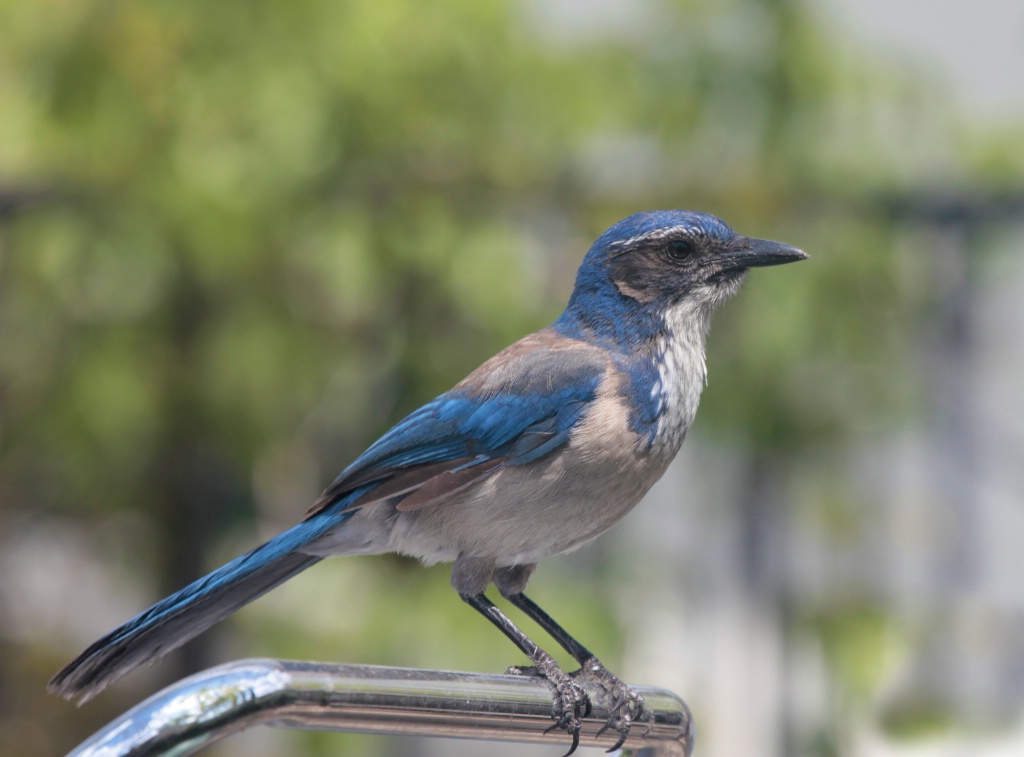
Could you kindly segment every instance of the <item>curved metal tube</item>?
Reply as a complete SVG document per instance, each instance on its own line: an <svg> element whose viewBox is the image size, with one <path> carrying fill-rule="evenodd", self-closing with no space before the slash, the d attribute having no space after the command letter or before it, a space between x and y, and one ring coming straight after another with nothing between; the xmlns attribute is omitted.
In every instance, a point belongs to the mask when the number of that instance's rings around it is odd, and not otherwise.
<svg viewBox="0 0 1024 757"><path fill-rule="evenodd" d="M565 747L570 743L567 734L551 728L552 691L541 678L261 659L249 659L214 667L169 686L120 716L73 750L68 757L134 757L163 755L183 757L233 733L261 724L284 728L326 730L549 743ZM644 699L648 720L634 724L625 748L650 750L653 755L688 757L694 744L691 714L683 701L670 691L637 686ZM606 695L599 687L584 683L594 708L583 724L581 745L611 747L619 734L609 731L597 736L607 717Z"/></svg>

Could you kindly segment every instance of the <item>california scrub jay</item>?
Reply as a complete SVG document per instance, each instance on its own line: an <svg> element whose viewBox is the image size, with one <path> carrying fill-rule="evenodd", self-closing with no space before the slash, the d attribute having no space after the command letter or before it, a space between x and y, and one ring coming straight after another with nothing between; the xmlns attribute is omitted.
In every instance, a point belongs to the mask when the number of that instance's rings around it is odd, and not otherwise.
<svg viewBox="0 0 1024 757"><path fill-rule="evenodd" d="M50 681L50 690L85 701L140 664L156 660L267 591L328 556L396 552L430 563L454 561L451 583L462 599L490 620L523 651L555 690L553 718L572 735L574 750L590 703L575 677L595 678L611 695L613 715L607 726L619 730L622 740L642 710L642 700L522 592L539 559L578 549L607 530L635 506L674 458L695 415L706 376L704 343L712 310L738 290L747 268L801 261L806 253L784 244L743 236L712 215L681 211L659 211L632 215L600 235L583 260L567 308L552 325L528 336L491 358L456 386L403 419L341 473L296 526L161 601L94 643ZM511 622L483 593L492 581L505 598L538 623L583 666L571 676Z"/></svg>

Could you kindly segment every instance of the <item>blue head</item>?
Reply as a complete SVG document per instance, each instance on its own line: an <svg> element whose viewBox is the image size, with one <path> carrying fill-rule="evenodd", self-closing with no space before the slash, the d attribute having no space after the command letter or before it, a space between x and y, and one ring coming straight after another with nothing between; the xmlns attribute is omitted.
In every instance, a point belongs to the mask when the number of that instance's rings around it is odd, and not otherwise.
<svg viewBox="0 0 1024 757"><path fill-rule="evenodd" d="M622 347L665 330L666 324L678 320L672 315L684 309L703 331L714 308L737 291L748 268L793 262L808 257L800 250L780 243L739 235L717 217L697 212L672 210L637 213L612 226L596 240L581 264L568 306L554 327L566 335Z"/></svg>

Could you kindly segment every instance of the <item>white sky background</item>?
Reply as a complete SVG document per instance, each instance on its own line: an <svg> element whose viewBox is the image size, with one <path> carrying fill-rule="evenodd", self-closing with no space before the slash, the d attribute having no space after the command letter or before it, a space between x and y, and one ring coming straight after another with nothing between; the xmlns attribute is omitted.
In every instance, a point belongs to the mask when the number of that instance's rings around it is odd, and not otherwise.
<svg viewBox="0 0 1024 757"><path fill-rule="evenodd" d="M934 82L948 83L963 112L983 125L1024 122L1024 3L1019 0L810 0L809 7L820 7L824 19L853 37L853 47L889 58L898 58L925 72Z"/></svg>
<svg viewBox="0 0 1024 757"><path fill-rule="evenodd" d="M805 5L842 36L850 36L849 47L885 59L902 61L940 86L947 84L965 114L985 125L1024 122L1024 2L1020 0L805 0ZM643 38L659 15L659 0L527 0L528 6L537 17L539 32L547 30L558 44L563 45L614 29L617 35Z"/></svg>

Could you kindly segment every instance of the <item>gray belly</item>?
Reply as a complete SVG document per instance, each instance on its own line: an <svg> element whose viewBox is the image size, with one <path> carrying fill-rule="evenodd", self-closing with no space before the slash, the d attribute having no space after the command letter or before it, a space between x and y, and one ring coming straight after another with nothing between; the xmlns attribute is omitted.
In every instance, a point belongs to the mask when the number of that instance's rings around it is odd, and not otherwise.
<svg viewBox="0 0 1024 757"><path fill-rule="evenodd" d="M487 478L439 503L401 513L390 501L369 505L333 532L303 549L317 555L395 552L417 557L427 562L451 561L461 555L492 559L498 567L535 563L543 558L577 549L603 533L632 509L664 471L676 452L695 409L671 396L665 408L668 426L660 427L653 444L649 444L630 429L628 406L616 389L618 378L606 379L586 415L574 429L567 444L546 457L525 465L500 468Z"/></svg>
<svg viewBox="0 0 1024 757"><path fill-rule="evenodd" d="M391 532L391 549L427 560L451 560L461 553L495 559L498 566L529 564L553 555L574 550L595 539L630 511L657 479L630 454L595 464L573 465L571 451L541 464L509 467L483 482L466 496L427 511L400 514Z"/></svg>
<svg viewBox="0 0 1024 757"><path fill-rule="evenodd" d="M578 454L571 443L563 452L527 465L503 468L485 480L443 502L410 512L400 512L387 501L366 507L334 533L327 535L305 550L320 555L395 552L419 558L428 563L453 560L461 554L493 559L498 567L534 563L544 558L576 549L595 539L630 511L660 476L668 463L607 444L598 449L591 446L587 456Z"/></svg>

